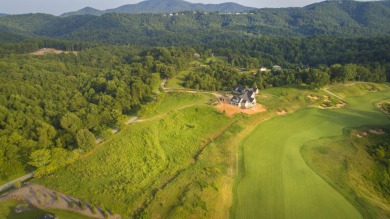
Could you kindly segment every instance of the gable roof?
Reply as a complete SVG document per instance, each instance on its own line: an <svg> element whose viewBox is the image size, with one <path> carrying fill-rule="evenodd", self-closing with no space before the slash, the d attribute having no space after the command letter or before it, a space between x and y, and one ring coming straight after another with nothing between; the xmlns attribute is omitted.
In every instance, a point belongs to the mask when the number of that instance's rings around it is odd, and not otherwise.
<svg viewBox="0 0 390 219"><path fill-rule="evenodd" d="M255 99L254 96L254 92L252 91L244 91L241 95L237 96L245 102L247 101L251 103L253 103Z"/></svg>

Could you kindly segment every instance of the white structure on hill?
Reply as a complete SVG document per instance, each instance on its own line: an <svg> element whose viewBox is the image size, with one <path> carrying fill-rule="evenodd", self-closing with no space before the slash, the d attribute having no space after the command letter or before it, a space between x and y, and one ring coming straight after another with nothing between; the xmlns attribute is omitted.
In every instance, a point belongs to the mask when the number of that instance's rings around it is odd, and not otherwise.
<svg viewBox="0 0 390 219"><path fill-rule="evenodd" d="M255 106L256 106L256 101L255 94L259 93L258 92L258 88L248 88L236 87L235 89L234 87L233 93L238 94L235 96L230 100L230 104L242 108L251 108Z"/></svg>

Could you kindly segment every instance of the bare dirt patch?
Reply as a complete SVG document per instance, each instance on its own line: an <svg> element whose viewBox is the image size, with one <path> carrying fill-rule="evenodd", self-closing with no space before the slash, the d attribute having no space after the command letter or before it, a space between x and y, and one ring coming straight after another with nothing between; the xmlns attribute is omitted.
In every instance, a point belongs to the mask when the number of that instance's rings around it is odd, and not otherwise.
<svg viewBox="0 0 390 219"><path fill-rule="evenodd" d="M43 209L59 209L63 210L76 212L87 216L93 218L105 218L103 213L103 209L95 206L96 212L91 211L91 204L83 202L85 207L84 209L79 207L78 204L79 200L70 196L51 190L43 186L30 183L31 184L26 185L19 189L15 189L0 197L0 201L4 201L6 200L13 199L26 202L35 207ZM115 219L120 218L120 215L110 215L106 218ZM74 206L73 206L69 203L74 203Z"/></svg>
<svg viewBox="0 0 390 219"><path fill-rule="evenodd" d="M37 55L54 54L62 54L60 53L69 54L76 54L79 52L75 51L66 51L58 50L51 48L45 48L38 50L29 54L33 55Z"/></svg>
<svg viewBox="0 0 390 219"><path fill-rule="evenodd" d="M319 97L311 94L307 96L307 97L311 99L318 100L319 98Z"/></svg>
<svg viewBox="0 0 390 219"><path fill-rule="evenodd" d="M222 112L225 112L227 116L231 117L232 116L239 113L250 114L254 114L262 112L265 112L266 110L262 105L258 104L255 107L247 109L243 109L236 106L234 106L228 103L224 102L221 101L216 107L216 109Z"/></svg>
<svg viewBox="0 0 390 219"><path fill-rule="evenodd" d="M382 135L385 134L384 130L380 129L370 129L369 131L374 134L378 135Z"/></svg>
<svg viewBox="0 0 390 219"><path fill-rule="evenodd" d="M286 115L288 112L285 110L281 110L283 111L279 111L278 110L277 115Z"/></svg>

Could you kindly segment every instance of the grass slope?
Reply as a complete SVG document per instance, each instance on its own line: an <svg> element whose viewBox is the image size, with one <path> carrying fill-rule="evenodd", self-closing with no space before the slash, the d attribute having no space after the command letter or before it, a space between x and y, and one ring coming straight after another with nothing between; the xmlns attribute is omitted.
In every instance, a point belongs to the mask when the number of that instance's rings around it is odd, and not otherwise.
<svg viewBox="0 0 390 219"><path fill-rule="evenodd" d="M60 170L51 176L39 179L39 183L90 202L96 205L103 206L121 214L125 217L137 215L147 215L154 212L149 212L153 203L159 203L154 199L159 199L159 194L166 192L165 188L171 188L169 184L181 177L185 182L171 189L167 196L161 198L162 206L165 202L164 199L168 199L171 192L174 205L181 202L178 198L187 190L185 186L192 183L191 170L198 161L203 149L230 127L233 121L210 107L205 105L198 105L169 112L160 118L133 124L125 128L112 139L108 141L94 154L77 162L71 166ZM156 111L166 112L170 110L162 104L161 108ZM165 205L166 209L173 208ZM187 170L188 174L183 175Z"/></svg>
<svg viewBox="0 0 390 219"><path fill-rule="evenodd" d="M387 165L384 165L374 159L367 151L374 139L378 142L385 143L389 141L389 136L370 133L368 130L374 127L369 127L356 130L350 130L342 136L328 138L324 138L307 143L302 147L301 152L308 165L329 183L342 193L346 197L357 207L365 218L390 218L390 201L388 197L388 193L383 192L380 185L384 180ZM366 133L364 136L362 133Z"/></svg>
<svg viewBox="0 0 390 219"><path fill-rule="evenodd" d="M241 145L241 175L235 189L236 197L235 203L232 209L232 216L236 218L361 218L361 214L341 195L307 166L299 151L302 145L306 142L326 136L340 135L344 127L354 127L369 124L389 124L387 118L374 107L373 102L388 98L390 90L372 93L360 97L346 98L349 104L347 108L334 110L304 109L284 117L274 118L259 125L256 129Z"/></svg>

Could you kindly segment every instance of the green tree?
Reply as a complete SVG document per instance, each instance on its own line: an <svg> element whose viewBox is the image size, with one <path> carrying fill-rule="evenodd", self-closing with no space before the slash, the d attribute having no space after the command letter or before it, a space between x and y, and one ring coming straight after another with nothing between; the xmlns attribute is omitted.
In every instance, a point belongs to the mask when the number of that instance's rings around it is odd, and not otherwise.
<svg viewBox="0 0 390 219"><path fill-rule="evenodd" d="M62 117L60 121L61 125L61 127L65 129L66 130L71 133L76 134L77 130L79 130L81 126L82 122L78 116L76 114L68 112Z"/></svg>
<svg viewBox="0 0 390 219"><path fill-rule="evenodd" d="M325 86L329 83L330 76L326 73L315 69L311 71L308 76L308 80L309 88L312 89L319 89Z"/></svg>
<svg viewBox="0 0 390 219"><path fill-rule="evenodd" d="M17 180L14 184L14 187L19 190L22 186L22 182L18 180L18 182Z"/></svg>
<svg viewBox="0 0 390 219"><path fill-rule="evenodd" d="M30 158L30 162L27 162L31 165L37 168L34 175L38 177L39 177L47 173L47 167L50 163L51 161L51 154L50 150L46 149L40 149L31 153Z"/></svg>
<svg viewBox="0 0 390 219"><path fill-rule="evenodd" d="M79 147L80 148L84 150L88 150L94 147L96 139L93 133L92 133L87 129L80 129L77 133L76 137L77 143Z"/></svg>

